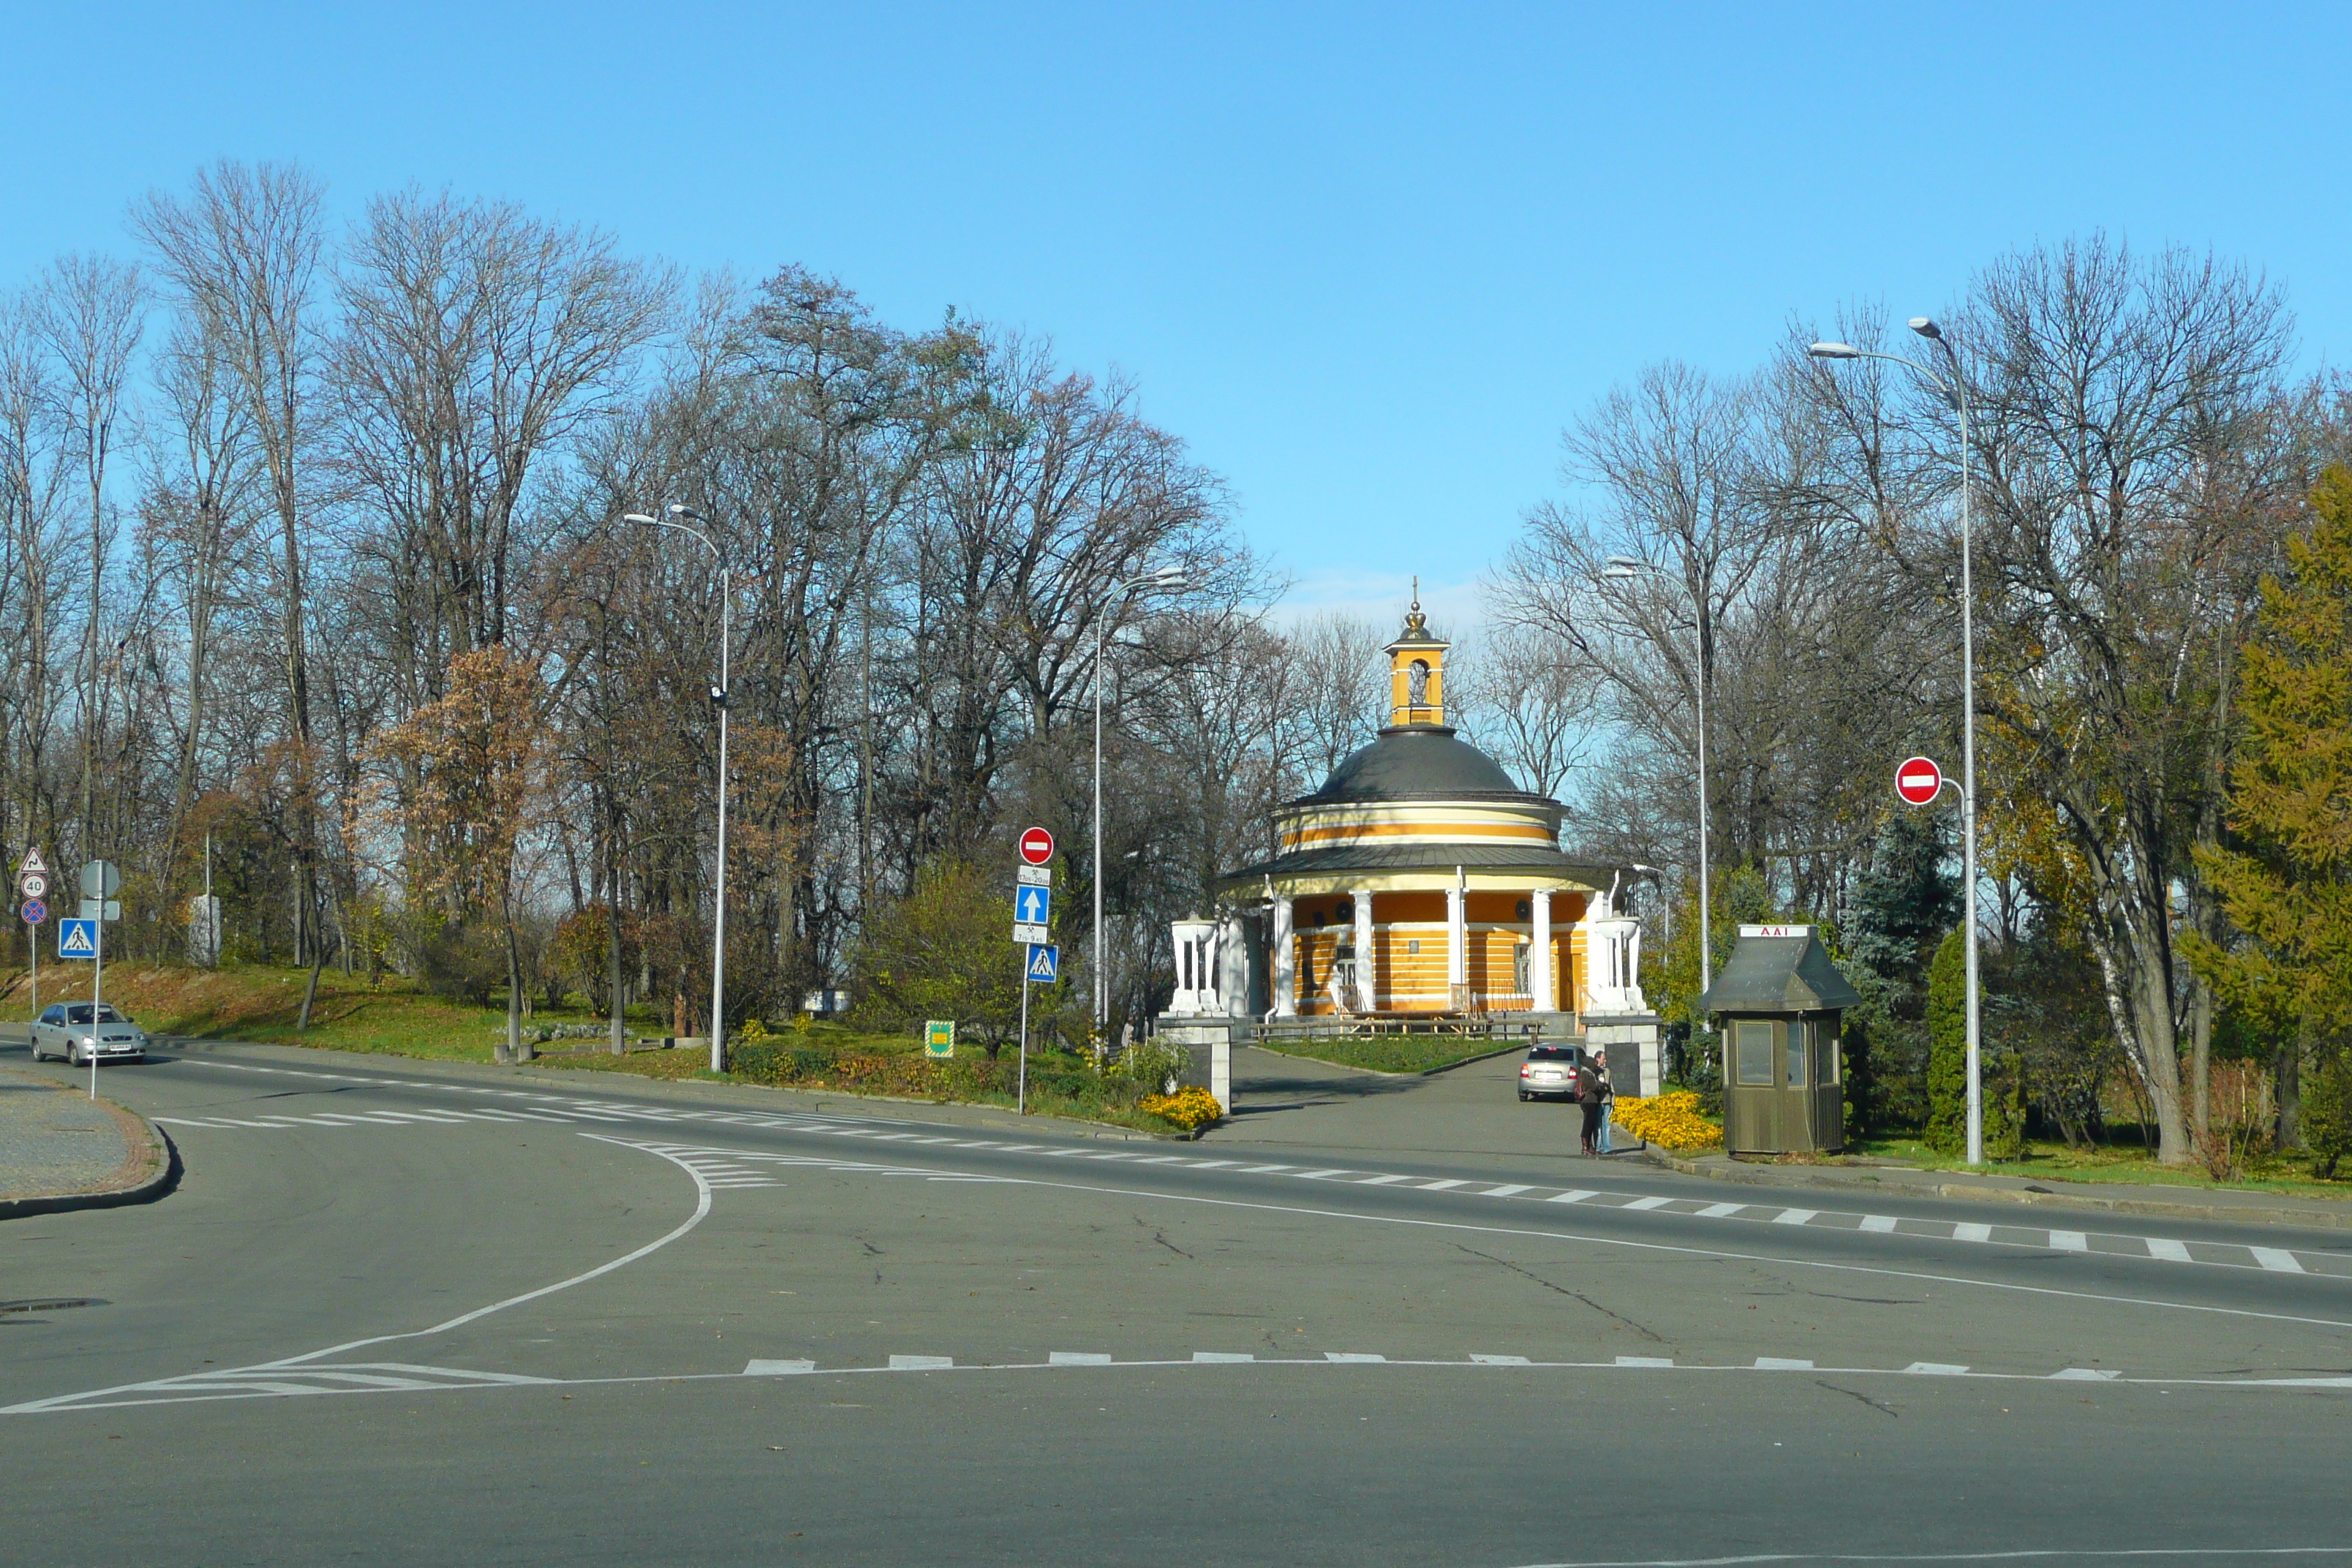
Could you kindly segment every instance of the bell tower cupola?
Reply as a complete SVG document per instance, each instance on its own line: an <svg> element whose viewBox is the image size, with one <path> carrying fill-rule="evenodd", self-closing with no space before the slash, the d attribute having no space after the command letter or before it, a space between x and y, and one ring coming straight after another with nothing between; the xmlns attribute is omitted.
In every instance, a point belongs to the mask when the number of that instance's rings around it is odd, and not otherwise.
<svg viewBox="0 0 2352 1568"><path fill-rule="evenodd" d="M1402 633L1385 648L1391 660L1391 728L1442 728L1444 724L1444 658L1451 644L1429 632L1418 598L1418 577L1413 578L1413 596Z"/></svg>

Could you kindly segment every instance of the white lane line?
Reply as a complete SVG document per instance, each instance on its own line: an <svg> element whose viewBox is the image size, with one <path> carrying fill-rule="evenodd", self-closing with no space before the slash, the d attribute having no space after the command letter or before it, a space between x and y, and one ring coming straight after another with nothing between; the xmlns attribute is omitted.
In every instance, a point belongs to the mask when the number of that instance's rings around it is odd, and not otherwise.
<svg viewBox="0 0 2352 1568"><path fill-rule="evenodd" d="M1473 1352L1469 1359L1475 1364L1528 1366L1532 1364L1528 1357L1503 1354L1491 1354Z"/></svg>
<svg viewBox="0 0 2352 1568"><path fill-rule="evenodd" d="M1709 1205L1694 1212L1694 1217L1725 1217L1740 1212L1748 1205L1739 1203L1722 1202Z"/></svg>
<svg viewBox="0 0 2352 1568"><path fill-rule="evenodd" d="M1551 1204L1577 1204L1600 1195L1597 1192L1587 1190L1569 1190L1550 1196L1541 1201Z"/></svg>
<svg viewBox="0 0 2352 1568"><path fill-rule="evenodd" d="M786 1375L813 1373L816 1369L814 1360L795 1359L754 1359L748 1362L742 1375L749 1376Z"/></svg>
<svg viewBox="0 0 2352 1568"><path fill-rule="evenodd" d="M2088 1238L2086 1233L2074 1230L2053 1229L2048 1233L2050 1249L2084 1253L2088 1251Z"/></svg>
<svg viewBox="0 0 2352 1568"><path fill-rule="evenodd" d="M1402 1174L1391 1173L1370 1176L1357 1184L1378 1186L1404 1182L1412 1179Z"/></svg>
<svg viewBox="0 0 2352 1568"><path fill-rule="evenodd" d="M1459 1179L1441 1179L1419 1183L1421 1191L1440 1191L1465 1185L1465 1182Z"/></svg>
<svg viewBox="0 0 2352 1568"><path fill-rule="evenodd" d="M2120 1376L2119 1371L2074 1367L2069 1367L2050 1374L2050 1380L2071 1381L2113 1381Z"/></svg>
<svg viewBox="0 0 2352 1568"><path fill-rule="evenodd" d="M1952 1239L1957 1241L1974 1242L1989 1242L1991 1238L1991 1226L1980 1223L1959 1223L1953 1226Z"/></svg>
<svg viewBox="0 0 2352 1568"><path fill-rule="evenodd" d="M1255 1354L1248 1352L1225 1352L1195 1351L1192 1355L1192 1361L1200 1363L1240 1363L1255 1362Z"/></svg>
<svg viewBox="0 0 2352 1568"><path fill-rule="evenodd" d="M1819 1211L1797 1208L1788 1208L1776 1215L1770 1224L1803 1226L1819 1216Z"/></svg>
<svg viewBox="0 0 2352 1568"><path fill-rule="evenodd" d="M1515 1184L1505 1184L1482 1189L1478 1195L1499 1197L1512 1196L1533 1189L1529 1185Z"/></svg>
<svg viewBox="0 0 2352 1568"><path fill-rule="evenodd" d="M1916 1362L1902 1369L1907 1373L1924 1375L1937 1375L1958 1376L1966 1373L1969 1368L1962 1364Z"/></svg>
<svg viewBox="0 0 2352 1568"><path fill-rule="evenodd" d="M954 1364L951 1357L917 1354L892 1354L887 1358L890 1370L940 1370L951 1368Z"/></svg>
<svg viewBox="0 0 2352 1568"><path fill-rule="evenodd" d="M2269 1247L2250 1247L2249 1250L2259 1266L2265 1270L2292 1273L2305 1273L2303 1264L2289 1251Z"/></svg>
<svg viewBox="0 0 2352 1568"><path fill-rule="evenodd" d="M1294 1168L1282 1164L1261 1164L1244 1167L1239 1173L1273 1173L1288 1172Z"/></svg>
<svg viewBox="0 0 2352 1568"><path fill-rule="evenodd" d="M1758 1370L1804 1371L1815 1370L1815 1363L1810 1359L1788 1358L1760 1356L1755 1359L1753 1365Z"/></svg>
<svg viewBox="0 0 2352 1568"><path fill-rule="evenodd" d="M2194 1261L2186 1246L2178 1240L2147 1237L2144 1242L2150 1257L2161 1260L2179 1262L2190 1262Z"/></svg>
<svg viewBox="0 0 2352 1568"><path fill-rule="evenodd" d="M1108 1353L1076 1352L1052 1352L1047 1364L1055 1366L1093 1366L1112 1364L1112 1358Z"/></svg>
<svg viewBox="0 0 2352 1568"><path fill-rule="evenodd" d="M1328 1168L1301 1171L1295 1173L1296 1179L1317 1180L1344 1177L1355 1174L1351 1171L1337 1168Z"/></svg>
<svg viewBox="0 0 2352 1568"><path fill-rule="evenodd" d="M1619 1355L1614 1358L1613 1366L1627 1368L1669 1368L1675 1365L1673 1359L1628 1355Z"/></svg>
<svg viewBox="0 0 2352 1568"><path fill-rule="evenodd" d="M1327 1362L1337 1363L1357 1364L1361 1363L1384 1363L1387 1359L1384 1354L1326 1352L1324 1355Z"/></svg>
<svg viewBox="0 0 2352 1568"><path fill-rule="evenodd" d="M1664 1206L1674 1200L1659 1196L1645 1196L1622 1205L1625 1210L1639 1211L1656 1209Z"/></svg>
<svg viewBox="0 0 2352 1568"><path fill-rule="evenodd" d="M1862 1232L1882 1234L1895 1232L1897 1222L1895 1215L1864 1215L1859 1227Z"/></svg>

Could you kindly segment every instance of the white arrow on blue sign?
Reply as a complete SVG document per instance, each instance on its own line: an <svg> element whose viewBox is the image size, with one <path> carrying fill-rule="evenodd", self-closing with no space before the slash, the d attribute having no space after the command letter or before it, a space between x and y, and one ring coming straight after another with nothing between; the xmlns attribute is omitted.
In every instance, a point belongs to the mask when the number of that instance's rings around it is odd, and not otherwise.
<svg viewBox="0 0 2352 1568"><path fill-rule="evenodd" d="M1015 893L1015 922L1021 924L1046 924L1049 921L1051 889L1045 887L1024 885L1017 888Z"/></svg>
<svg viewBox="0 0 2352 1568"><path fill-rule="evenodd" d="M66 920L59 922L58 956L61 959L95 959L98 922L93 920Z"/></svg>
<svg viewBox="0 0 2352 1568"><path fill-rule="evenodd" d="M1058 949L1055 945L1034 944L1029 947L1029 959L1024 978L1033 983L1052 983L1056 980Z"/></svg>

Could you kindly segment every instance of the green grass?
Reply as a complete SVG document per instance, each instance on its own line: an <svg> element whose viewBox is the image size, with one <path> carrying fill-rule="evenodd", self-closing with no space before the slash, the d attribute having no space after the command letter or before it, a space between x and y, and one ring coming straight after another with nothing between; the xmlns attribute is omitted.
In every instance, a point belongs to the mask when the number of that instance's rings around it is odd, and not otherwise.
<svg viewBox="0 0 2352 1568"><path fill-rule="evenodd" d="M1423 1035L1383 1035L1365 1037L1285 1038L1278 1043L1259 1041L1261 1047L1279 1054L1377 1071L1403 1074L1426 1072L1495 1052L1498 1047L1490 1039L1453 1036Z"/></svg>
<svg viewBox="0 0 2352 1568"><path fill-rule="evenodd" d="M2314 1177L2307 1156L2276 1156L2232 1180L2217 1180L2201 1166L2166 1166L2158 1163L2152 1151L2132 1144L2108 1143L2078 1150L2060 1142L2030 1141L2023 1160L1990 1163L1984 1169L1993 1173L2090 1184L2130 1184L2231 1191L2267 1192L2310 1197L2352 1199L2352 1169L2335 1181ZM1860 1141L1848 1144L1847 1154L1897 1162L1926 1170L1965 1172L1971 1169L1961 1159L1941 1153L1911 1138L1895 1137Z"/></svg>

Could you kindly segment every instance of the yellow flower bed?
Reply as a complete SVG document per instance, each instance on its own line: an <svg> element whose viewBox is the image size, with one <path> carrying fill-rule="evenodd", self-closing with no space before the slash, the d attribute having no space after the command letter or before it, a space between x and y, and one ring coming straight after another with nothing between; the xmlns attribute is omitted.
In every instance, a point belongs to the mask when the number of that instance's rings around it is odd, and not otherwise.
<svg viewBox="0 0 2352 1568"><path fill-rule="evenodd" d="M1695 1092L1678 1091L1648 1098L1618 1097L1613 1105L1612 1124L1645 1140L1676 1151L1701 1148L1719 1143L1722 1134L1720 1127L1704 1118L1697 1110L1698 1097Z"/></svg>
<svg viewBox="0 0 2352 1568"><path fill-rule="evenodd" d="M1136 1101L1139 1110L1168 1121L1188 1131L1219 1120L1222 1112L1214 1097L1204 1089L1187 1086L1172 1095L1147 1095Z"/></svg>

